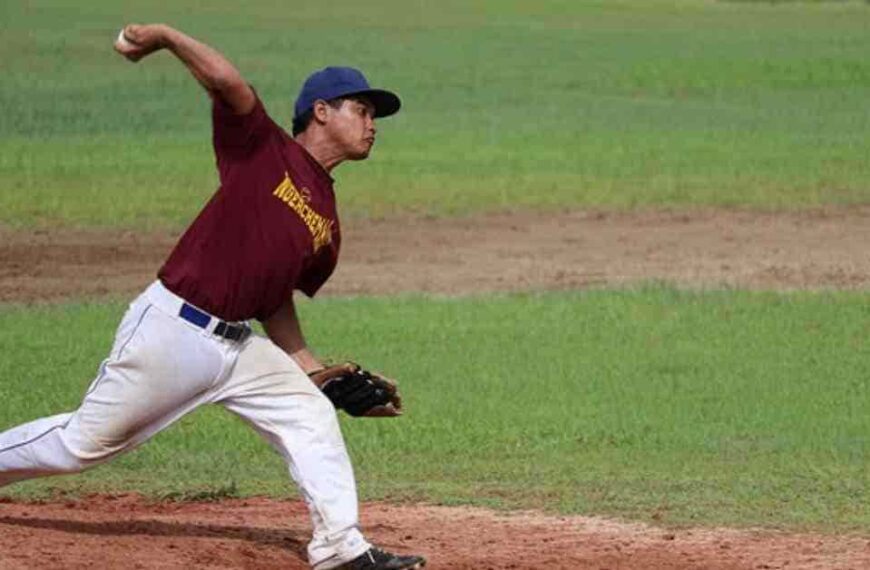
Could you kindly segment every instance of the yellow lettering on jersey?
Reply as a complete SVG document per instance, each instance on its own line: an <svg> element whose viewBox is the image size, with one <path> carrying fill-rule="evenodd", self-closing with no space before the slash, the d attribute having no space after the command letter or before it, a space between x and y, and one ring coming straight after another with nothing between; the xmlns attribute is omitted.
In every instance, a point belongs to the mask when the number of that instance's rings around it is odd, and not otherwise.
<svg viewBox="0 0 870 570"><path fill-rule="evenodd" d="M306 189L304 193L297 189L285 171L285 177L275 189L272 194L280 199L302 219L312 236L313 240L313 248L315 253L322 247L332 242L332 229L335 222L319 214L309 204L310 196Z"/></svg>

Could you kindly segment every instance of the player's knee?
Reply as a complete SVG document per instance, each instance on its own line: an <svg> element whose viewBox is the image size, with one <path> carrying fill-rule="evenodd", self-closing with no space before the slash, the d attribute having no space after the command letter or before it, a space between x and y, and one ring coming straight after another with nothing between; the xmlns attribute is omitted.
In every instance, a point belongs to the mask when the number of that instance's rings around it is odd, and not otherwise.
<svg viewBox="0 0 870 570"><path fill-rule="evenodd" d="M337 423L337 410L331 401L323 394L320 393L313 397L310 403L311 410L311 414L316 418L324 423L328 421Z"/></svg>
<svg viewBox="0 0 870 570"><path fill-rule="evenodd" d="M314 417L313 427L318 433L318 438L322 441L330 441L342 440L342 437L338 420L337 411L331 401L321 393L314 398L310 404L311 408L311 417Z"/></svg>
<svg viewBox="0 0 870 570"><path fill-rule="evenodd" d="M71 474L83 471L96 462L89 461L75 446L69 446L61 437L52 445L47 445L32 451L33 460L36 470L43 475L59 474Z"/></svg>
<svg viewBox="0 0 870 570"><path fill-rule="evenodd" d="M53 468L52 471L58 474L72 474L81 472L85 470L93 464L71 453L69 455L58 457L51 467Z"/></svg>
<svg viewBox="0 0 870 570"><path fill-rule="evenodd" d="M308 405L315 409L315 411L319 417L328 416L336 416L336 410L334 405L324 393L318 390L318 391L311 394L310 401Z"/></svg>
<svg viewBox="0 0 870 570"><path fill-rule="evenodd" d="M117 454L123 445L113 444L92 436L79 429L68 429L63 431L62 438L64 446L68 452L65 463L71 472L78 472L100 463Z"/></svg>

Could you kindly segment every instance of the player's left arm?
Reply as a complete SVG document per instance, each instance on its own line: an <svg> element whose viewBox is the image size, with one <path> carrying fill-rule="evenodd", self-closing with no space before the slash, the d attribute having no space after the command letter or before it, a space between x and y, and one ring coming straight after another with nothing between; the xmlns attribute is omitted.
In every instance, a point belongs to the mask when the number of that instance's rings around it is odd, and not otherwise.
<svg viewBox="0 0 870 570"><path fill-rule="evenodd" d="M262 322L265 332L272 341L294 359L306 374L325 368L307 346L299 321L294 302L292 296L275 314Z"/></svg>
<svg viewBox="0 0 870 570"><path fill-rule="evenodd" d="M347 363L324 367L308 348L301 330L292 296L273 316L263 321L264 329L271 340L294 359L315 385L322 390L337 408L343 409L352 415L374 417L394 417L402 415L402 400L395 381L374 373L364 370L354 363Z"/></svg>

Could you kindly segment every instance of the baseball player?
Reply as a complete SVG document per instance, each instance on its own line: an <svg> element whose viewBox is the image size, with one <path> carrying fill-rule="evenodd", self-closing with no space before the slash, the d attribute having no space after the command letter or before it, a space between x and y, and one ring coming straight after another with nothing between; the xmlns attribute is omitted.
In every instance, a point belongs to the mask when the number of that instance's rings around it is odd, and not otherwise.
<svg viewBox="0 0 870 570"><path fill-rule="evenodd" d="M29 422L0 434L0 486L30 478L81 471L131 450L200 405L215 402L241 417L264 437L284 459L309 508L314 532L308 547L309 562L314 569L411 569L425 566L423 557L393 555L369 544L359 529L355 480L337 420L336 407L356 416L400 416L401 402L394 383L350 363L325 368L306 345L293 303L294 289L312 297L333 272L341 240L330 171L347 160L365 160L376 140L375 118L390 116L400 109L400 99L392 92L371 88L360 71L345 67L330 67L313 73L305 82L296 101L291 137L270 118L258 96L229 61L210 47L166 25L128 25L115 42L115 50L133 62L163 48L179 59L212 99L213 142L220 187L182 237L153 282L130 306L118 327L113 346L77 410ZM251 318L261 321L267 336L253 335L247 323Z"/></svg>

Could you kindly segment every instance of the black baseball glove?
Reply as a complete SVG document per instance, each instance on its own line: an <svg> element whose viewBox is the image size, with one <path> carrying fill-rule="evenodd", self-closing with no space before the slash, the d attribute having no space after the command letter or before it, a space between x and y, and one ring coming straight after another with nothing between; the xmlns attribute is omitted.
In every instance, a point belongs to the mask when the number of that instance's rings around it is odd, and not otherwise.
<svg viewBox="0 0 870 570"><path fill-rule="evenodd" d="M312 380L332 402L336 408L342 409L352 416L387 417L402 415L401 399L395 381L365 370L355 363L347 362L343 364L330 366L308 374Z"/></svg>

